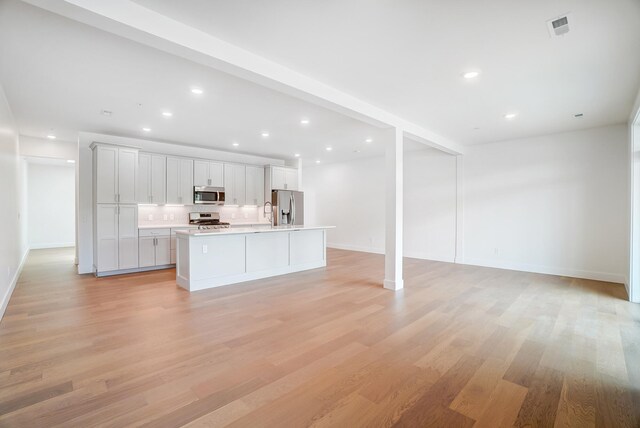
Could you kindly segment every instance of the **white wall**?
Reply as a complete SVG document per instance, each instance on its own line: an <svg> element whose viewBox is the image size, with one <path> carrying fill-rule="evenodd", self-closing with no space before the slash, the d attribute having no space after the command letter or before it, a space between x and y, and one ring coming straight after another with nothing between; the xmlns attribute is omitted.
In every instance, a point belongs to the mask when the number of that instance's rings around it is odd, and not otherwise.
<svg viewBox="0 0 640 428"><path fill-rule="evenodd" d="M639 91L629 119L629 135L630 179L630 190L629 194L630 204L630 223L629 250L629 281L627 285L627 290L631 301L640 303L640 91Z"/></svg>
<svg viewBox="0 0 640 428"><path fill-rule="evenodd" d="M0 85L0 194L2 198L2 209L0 209L0 318L4 313L27 253L27 248L25 240L21 233L23 227L20 208L23 204L21 188L23 174L18 154L19 148L19 140L16 126L3 89Z"/></svg>
<svg viewBox="0 0 640 428"><path fill-rule="evenodd" d="M328 243L330 247L380 253L384 253L384 194L385 190L384 173L384 158L379 157L355 161L310 167L306 167L304 174L305 208L305 219L308 224L333 225L338 227L328 231ZM453 262L455 253L455 219L456 203L455 182L456 172L455 157L435 150L405 151L404 168L404 233L403 237L405 256Z"/></svg>
<svg viewBox="0 0 640 428"><path fill-rule="evenodd" d="M471 148L464 157L464 262L471 264L623 282L625 278L627 246L627 185L628 163L626 126L620 125L484 145Z"/></svg>
<svg viewBox="0 0 640 428"><path fill-rule="evenodd" d="M30 249L45 248L68 247L75 245L75 167L66 165L52 165L30 162L28 166L28 237Z"/></svg>
<svg viewBox="0 0 640 428"><path fill-rule="evenodd" d="M266 157L208 149L199 147L188 146L137 139L100 134L80 132L78 146L77 214L78 220L77 246L76 250L78 261L78 273L89 273L93 271L93 221L92 154L89 146L94 142L138 147L141 151L166 154L168 155L200 158L259 165L285 165L283 160Z"/></svg>
<svg viewBox="0 0 640 428"><path fill-rule="evenodd" d="M77 142L70 142L58 140L53 140L20 135L20 155L23 157L30 157L49 158L67 160L77 160Z"/></svg>
<svg viewBox="0 0 640 428"><path fill-rule="evenodd" d="M461 208L456 211L456 162L454 157L429 151L405 153L405 210L404 245L406 256L448 261L454 261L456 236L462 248L457 248L460 262L471 264L624 282L627 268L628 200L628 145L626 125L618 125L587 130L471 147L463 157L459 185ZM373 158L359 161L306 167L303 187L310 201L305 215L315 223L338 226L329 234L328 243L335 247L382 253L384 246L384 203L383 158Z"/></svg>

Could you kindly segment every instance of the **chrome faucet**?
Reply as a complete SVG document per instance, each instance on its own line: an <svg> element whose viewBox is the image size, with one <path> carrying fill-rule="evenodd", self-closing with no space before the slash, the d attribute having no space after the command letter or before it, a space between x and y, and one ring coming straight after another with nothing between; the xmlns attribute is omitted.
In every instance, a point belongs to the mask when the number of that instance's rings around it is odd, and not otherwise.
<svg viewBox="0 0 640 428"><path fill-rule="evenodd" d="M271 202L269 201L265 201L263 209L263 217L267 218L266 217L267 213L267 206L268 204L270 208L269 210L270 220L270 224L273 228L274 223L273 212L273 206Z"/></svg>

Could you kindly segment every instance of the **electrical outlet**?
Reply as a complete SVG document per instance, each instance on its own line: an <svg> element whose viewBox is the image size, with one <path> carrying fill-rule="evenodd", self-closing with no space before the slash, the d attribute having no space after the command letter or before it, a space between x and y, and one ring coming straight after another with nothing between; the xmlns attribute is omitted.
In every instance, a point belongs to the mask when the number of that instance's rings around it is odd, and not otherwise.
<svg viewBox="0 0 640 428"><path fill-rule="evenodd" d="M170 220L174 220L175 218L174 214L170 214Z"/></svg>
<svg viewBox="0 0 640 428"><path fill-rule="evenodd" d="M166 214L163 215L163 220L167 221L168 219L168 215Z"/></svg>
<svg viewBox="0 0 640 428"><path fill-rule="evenodd" d="M499 250L498 248L494 248L494 255L498 256L499 254Z"/></svg>
<svg viewBox="0 0 640 428"><path fill-rule="evenodd" d="M208 252L208 245L204 244L203 246L202 244L202 252L203 254L207 254Z"/></svg>
<svg viewBox="0 0 640 428"><path fill-rule="evenodd" d="M153 221L153 214L148 214L148 219L149 221Z"/></svg>
<svg viewBox="0 0 640 428"><path fill-rule="evenodd" d="M236 218L236 214L234 213L232 213L231 216L232 219L235 219Z"/></svg>

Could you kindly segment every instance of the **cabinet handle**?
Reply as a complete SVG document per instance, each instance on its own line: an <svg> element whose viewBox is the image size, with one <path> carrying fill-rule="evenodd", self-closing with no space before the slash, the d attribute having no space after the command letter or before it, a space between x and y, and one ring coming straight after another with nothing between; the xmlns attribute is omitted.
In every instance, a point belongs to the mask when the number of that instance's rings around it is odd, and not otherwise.
<svg viewBox="0 0 640 428"><path fill-rule="evenodd" d="M178 199L179 203L182 203L182 196L179 196Z"/></svg>
<svg viewBox="0 0 640 428"><path fill-rule="evenodd" d="M212 180L210 179L208 179L207 183L208 181L208 185L211 185Z"/></svg>
<svg viewBox="0 0 640 428"><path fill-rule="evenodd" d="M153 202L153 196L150 196L150 201Z"/></svg>

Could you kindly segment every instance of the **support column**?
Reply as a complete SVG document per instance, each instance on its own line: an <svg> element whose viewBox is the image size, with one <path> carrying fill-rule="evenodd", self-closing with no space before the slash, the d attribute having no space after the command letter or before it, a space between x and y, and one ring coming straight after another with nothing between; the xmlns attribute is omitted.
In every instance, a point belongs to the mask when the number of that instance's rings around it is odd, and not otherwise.
<svg viewBox="0 0 640 428"><path fill-rule="evenodd" d="M403 153L403 129L395 128L394 134L386 141L385 194L386 199L385 224L386 229L385 238L385 271L384 288L392 290L398 290L403 288Z"/></svg>

